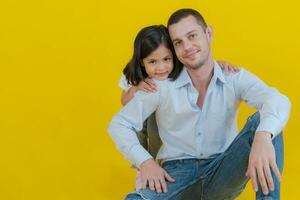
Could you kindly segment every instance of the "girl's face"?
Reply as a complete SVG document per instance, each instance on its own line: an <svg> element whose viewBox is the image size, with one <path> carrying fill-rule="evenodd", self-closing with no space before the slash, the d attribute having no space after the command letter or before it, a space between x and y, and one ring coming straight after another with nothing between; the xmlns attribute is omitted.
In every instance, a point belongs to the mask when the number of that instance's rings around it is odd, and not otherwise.
<svg viewBox="0 0 300 200"><path fill-rule="evenodd" d="M164 45L162 44L154 51L146 57L147 58L142 59L142 63L149 77L152 78L159 80L163 80L168 78L168 75L172 72L173 68L173 56L171 50Z"/></svg>

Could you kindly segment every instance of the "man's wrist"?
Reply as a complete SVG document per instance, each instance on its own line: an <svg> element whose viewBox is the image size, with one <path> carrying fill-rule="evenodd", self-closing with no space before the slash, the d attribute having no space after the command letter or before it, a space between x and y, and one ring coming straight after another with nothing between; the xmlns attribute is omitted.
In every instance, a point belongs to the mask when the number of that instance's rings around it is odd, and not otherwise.
<svg viewBox="0 0 300 200"><path fill-rule="evenodd" d="M150 162L153 162L151 161L155 162L153 158L150 158L142 162L140 166L141 168L146 165Z"/></svg>
<svg viewBox="0 0 300 200"><path fill-rule="evenodd" d="M264 137L272 139L273 135L271 132L263 131L259 131L255 133L263 136L264 136Z"/></svg>

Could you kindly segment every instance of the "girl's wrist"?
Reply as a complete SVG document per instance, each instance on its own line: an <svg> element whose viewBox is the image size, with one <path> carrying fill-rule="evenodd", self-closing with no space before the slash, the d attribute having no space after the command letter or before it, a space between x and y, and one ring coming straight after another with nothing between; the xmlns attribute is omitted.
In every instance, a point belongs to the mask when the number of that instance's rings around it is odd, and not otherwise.
<svg viewBox="0 0 300 200"><path fill-rule="evenodd" d="M139 90L141 89L137 86L132 86L133 92L134 93L138 91Z"/></svg>

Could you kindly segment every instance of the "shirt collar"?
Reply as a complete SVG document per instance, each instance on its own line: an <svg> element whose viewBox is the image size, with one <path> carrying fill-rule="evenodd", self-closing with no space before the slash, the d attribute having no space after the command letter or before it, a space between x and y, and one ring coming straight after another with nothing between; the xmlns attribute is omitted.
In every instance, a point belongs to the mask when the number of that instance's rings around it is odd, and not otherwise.
<svg viewBox="0 0 300 200"><path fill-rule="evenodd" d="M175 85L176 89L177 88L181 87L189 83L192 84L191 78L190 77L185 67L184 66L180 74L176 80Z"/></svg>
<svg viewBox="0 0 300 200"><path fill-rule="evenodd" d="M226 83L226 79L225 78L224 73L221 68L219 64L215 61L214 64L214 71L212 79L216 82L218 80L222 82L222 83Z"/></svg>
<svg viewBox="0 0 300 200"><path fill-rule="evenodd" d="M176 88L178 88L190 83L192 86L192 81L185 67L184 67L178 78L176 79L175 84ZM222 82L222 83L226 83L226 82L223 71L222 70L218 63L215 60L214 65L212 81L215 82L218 80Z"/></svg>

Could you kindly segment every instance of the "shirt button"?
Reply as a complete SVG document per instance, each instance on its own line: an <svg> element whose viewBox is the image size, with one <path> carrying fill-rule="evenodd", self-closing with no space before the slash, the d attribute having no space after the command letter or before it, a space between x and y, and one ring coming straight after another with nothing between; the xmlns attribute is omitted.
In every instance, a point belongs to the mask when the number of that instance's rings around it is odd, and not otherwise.
<svg viewBox="0 0 300 200"><path fill-rule="evenodd" d="M200 153L200 156L203 156L203 153Z"/></svg>
<svg viewBox="0 0 300 200"><path fill-rule="evenodd" d="M201 132L198 132L197 135L200 136L201 134Z"/></svg>

